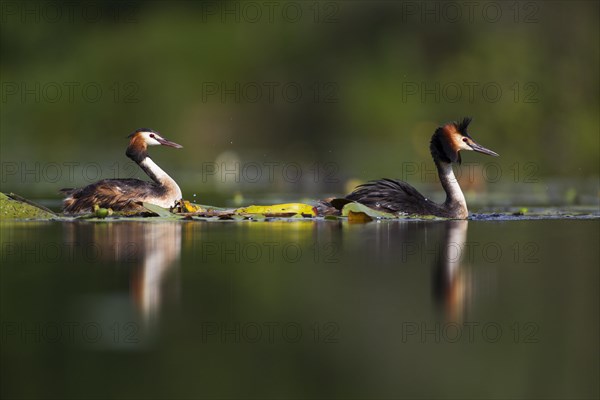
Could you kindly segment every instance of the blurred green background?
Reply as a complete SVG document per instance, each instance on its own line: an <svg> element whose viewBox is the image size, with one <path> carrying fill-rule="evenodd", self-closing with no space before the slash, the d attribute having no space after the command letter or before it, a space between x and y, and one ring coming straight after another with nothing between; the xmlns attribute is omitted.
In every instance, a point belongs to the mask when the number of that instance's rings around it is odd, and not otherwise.
<svg viewBox="0 0 600 400"><path fill-rule="evenodd" d="M462 161L470 163L493 163L494 179L484 175L470 186L477 192L495 191L540 192L548 198L548 181L557 182L558 199L583 191L587 201L597 202L599 165L599 3L591 1L523 2L237 2L50 2L1 2L1 127L2 190L34 197L59 197L56 191L61 187L83 185L102 178L141 176L124 156L127 135L139 126L153 128L185 148L152 150L151 156L181 184L185 197L205 203L232 198L234 194L283 193L298 198L345 192L354 181L386 177L404 178L419 187L437 188L428 151L429 137L437 125L469 115L475 118L470 131L475 140L501 154L497 160L469 153ZM222 165L239 162L238 172L223 175Z"/></svg>
<svg viewBox="0 0 600 400"><path fill-rule="evenodd" d="M210 2L190 1L36 2L0 1L0 191L59 202L58 188L87 184L105 177L144 177L125 156L126 136L136 128L149 126L185 148L151 149L150 156L179 182L187 199L213 205L281 200L307 200L344 192L357 182L386 176L404 179L437 199L442 195L428 151L429 138L439 124L471 115L470 134L502 157L464 154L460 177L471 210L501 204L599 204L599 3L594 1L515 2L319 1ZM0 228L2 315L2 394L6 397L255 397L476 398L598 398L598 221L566 220L513 222L471 221L463 239L452 238L449 222L396 221L354 225L339 221L244 223L4 223ZM339 343L265 344L200 342L202 324L211 321L298 321L306 330L316 322L334 321L340 328ZM80 343L33 343L9 332L13 325L97 321L138 321L142 340L137 348L79 347ZM453 321L455 310L464 321L497 322L505 329L502 343L401 342L403 323ZM258 243L299 244L305 255L298 263L205 256L203 244L246 249ZM491 262L478 250L460 265L440 263L444 249L465 240L477 248L502 249L503 259ZM539 343L516 343L509 328L516 323L534 323L539 329ZM334 262L313 256L327 249L337 250ZM447 290L436 286L447 274L453 277ZM98 257L87 258L81 247L98 249ZM422 250L406 261L407 245ZM55 247L66 251L54 257Z"/></svg>

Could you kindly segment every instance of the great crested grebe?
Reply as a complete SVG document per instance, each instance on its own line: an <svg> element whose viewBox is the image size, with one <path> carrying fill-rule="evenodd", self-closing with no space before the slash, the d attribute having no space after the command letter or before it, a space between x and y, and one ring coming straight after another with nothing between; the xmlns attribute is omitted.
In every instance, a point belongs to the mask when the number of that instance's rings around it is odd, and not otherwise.
<svg viewBox="0 0 600 400"><path fill-rule="evenodd" d="M470 150L493 156L498 156L498 154L476 143L466 131L472 118L465 118L461 121L449 123L437 128L431 139L430 146L430 151L437 169L439 178L447 196L445 202L441 204L437 204L425 197L409 184L399 180L385 179L369 182L359 186L351 193L344 198L331 200L330 204L321 204L319 208L323 210L323 214L332 213L332 206L339 211L345 204L352 201L360 203L376 210L402 215L430 215L447 218L458 219L466 219L468 215L467 203L452 169L452 163L461 163L460 150Z"/></svg>
<svg viewBox="0 0 600 400"><path fill-rule="evenodd" d="M70 214L91 211L95 205L105 208L110 208L114 210L129 211L140 209L139 202L145 202L168 208L175 205L175 201L182 199L182 193L176 182L164 171L148 157L147 146L162 145L177 148L182 148L182 146L161 137L158 132L145 128L137 130L128 136L130 140L126 152L127 157L136 162L152 180L152 182L144 181L137 179L105 179L79 189L62 189L61 192L68 196L63 200L63 211Z"/></svg>

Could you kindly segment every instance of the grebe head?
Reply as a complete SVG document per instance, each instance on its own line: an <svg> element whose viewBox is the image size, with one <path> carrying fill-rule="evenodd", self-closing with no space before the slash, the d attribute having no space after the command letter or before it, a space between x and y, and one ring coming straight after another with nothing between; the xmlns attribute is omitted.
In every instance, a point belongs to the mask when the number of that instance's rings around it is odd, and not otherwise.
<svg viewBox="0 0 600 400"><path fill-rule="evenodd" d="M170 141L164 138L156 131L146 128L138 129L128 136L130 139L130 145L135 142L139 145L143 143L147 146L159 145L163 145L176 148L180 148L184 147L176 143Z"/></svg>
<svg viewBox="0 0 600 400"><path fill-rule="evenodd" d="M498 154L476 143L468 133L467 129L472 119L468 117L459 122L454 122L446 124L438 128L434 134L431 140L430 148L433 158L448 163L461 163L460 150L474 151L493 156L499 156Z"/></svg>
<svg viewBox="0 0 600 400"><path fill-rule="evenodd" d="M156 131L145 128L138 129L128 136L130 140L126 153L126 156L139 163L147 156L147 146L162 145L177 148L182 148L183 146L165 139Z"/></svg>

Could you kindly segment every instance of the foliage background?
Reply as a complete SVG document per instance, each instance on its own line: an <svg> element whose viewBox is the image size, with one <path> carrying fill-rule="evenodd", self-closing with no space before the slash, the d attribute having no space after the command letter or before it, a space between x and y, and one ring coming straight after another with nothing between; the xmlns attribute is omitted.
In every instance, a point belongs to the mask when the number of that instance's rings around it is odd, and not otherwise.
<svg viewBox="0 0 600 400"><path fill-rule="evenodd" d="M597 199L597 180L599 168L599 48L598 1L513 2L477 2L473 9L467 3L362 1L332 2L274 2L272 15L265 2L152 2L58 3L59 19L47 2L3 2L0 43L2 92L0 119L2 174L2 189L27 195L56 197L58 187L83 184L100 177L139 176L123 156L127 134L139 127L151 127L184 146L183 151L153 150L153 157L180 182L187 197L197 193L214 200L216 191L227 198L236 193L291 193L309 196L343 192L347 183L386 176L408 179L418 187L437 184L417 174L406 178L400 169L411 163L429 166L428 138L438 124L468 115L474 117L471 133L476 140L501 154L495 161L504 170L502 186L483 185L477 190L528 190L523 174L535 175L538 191L545 192L547 179L559 177L572 182L591 178L594 183L588 192ZM252 163L300 164L305 178L293 185L275 168L275 178L258 183L242 178L240 183L203 174L203 165L224 160ZM64 162L97 163L103 167L69 177ZM279 89L290 83L303 89L298 101L292 101ZM216 85L230 90L240 85L235 95L206 92ZM492 161L483 155L467 155L463 160L475 163ZM490 84L503 90L495 102L493 88L487 95L480 89ZM314 165L331 175L335 179L314 178ZM61 165L60 180L53 171L43 169L48 162ZM272 102L268 97L268 83L276 85ZM92 84L89 96L79 89ZM76 85L71 99L68 94L68 85ZM299 9L303 13L296 21L292 12ZM256 86L263 91L254 102ZM476 85L472 97L467 85ZM56 86L63 92L57 99Z"/></svg>

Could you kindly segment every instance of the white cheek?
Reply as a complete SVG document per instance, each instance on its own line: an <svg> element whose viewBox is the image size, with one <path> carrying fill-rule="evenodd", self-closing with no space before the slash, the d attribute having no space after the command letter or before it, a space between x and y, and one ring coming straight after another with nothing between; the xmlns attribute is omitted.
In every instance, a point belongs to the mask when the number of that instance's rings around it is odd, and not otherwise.
<svg viewBox="0 0 600 400"><path fill-rule="evenodd" d="M147 145L151 145L149 146L156 145L160 145L160 143L156 140L150 136L152 134L145 132L142 134Z"/></svg>
<svg viewBox="0 0 600 400"><path fill-rule="evenodd" d="M472 150L472 149L468 144L461 140L460 143L459 148L462 150Z"/></svg>

